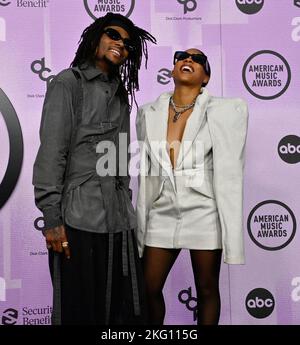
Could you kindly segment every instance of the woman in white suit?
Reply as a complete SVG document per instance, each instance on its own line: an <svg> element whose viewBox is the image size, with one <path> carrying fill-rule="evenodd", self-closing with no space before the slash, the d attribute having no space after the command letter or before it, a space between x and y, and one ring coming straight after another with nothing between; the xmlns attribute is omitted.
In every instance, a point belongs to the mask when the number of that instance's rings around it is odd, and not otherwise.
<svg viewBox="0 0 300 345"><path fill-rule="evenodd" d="M162 292L167 277L181 249L189 249L193 271L198 303L198 324L218 324L220 311L219 276L222 251L224 256L224 261L229 264L244 264L242 213L244 151L246 137L248 113L246 103L240 99L227 99L210 96L205 87L210 79L210 66L206 56L198 49L189 49L183 52L176 52L174 56L174 67L172 74L175 85L174 92L162 94L155 102L144 105L139 109L136 122L138 139L141 147L141 162L137 205L138 227L137 236L140 256L143 256L143 260L150 324L163 324L165 313L164 297Z"/></svg>

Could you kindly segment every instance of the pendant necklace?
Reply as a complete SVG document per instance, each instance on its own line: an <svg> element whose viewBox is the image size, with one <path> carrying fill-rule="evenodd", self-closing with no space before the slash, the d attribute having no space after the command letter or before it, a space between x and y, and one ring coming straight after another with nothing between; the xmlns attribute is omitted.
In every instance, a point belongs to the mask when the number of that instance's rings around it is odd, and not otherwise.
<svg viewBox="0 0 300 345"><path fill-rule="evenodd" d="M173 122L176 122L181 115L186 111L190 109L195 105L196 99L197 97L195 98L191 104L185 105L176 105L173 100L173 96L171 96L170 101L170 103L175 113L173 118ZM181 110L177 110L177 108L183 109Z"/></svg>

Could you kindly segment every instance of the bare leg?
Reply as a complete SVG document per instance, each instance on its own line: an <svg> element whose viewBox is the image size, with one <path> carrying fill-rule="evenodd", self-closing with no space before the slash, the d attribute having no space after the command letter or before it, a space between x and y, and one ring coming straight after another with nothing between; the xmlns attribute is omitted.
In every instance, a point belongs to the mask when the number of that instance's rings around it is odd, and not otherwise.
<svg viewBox="0 0 300 345"><path fill-rule="evenodd" d="M149 319L149 323L153 325L163 325L165 314L165 304L163 294L163 288L168 275L181 249L167 249L150 247L146 246L144 251L143 262L145 280L146 288L146 294L148 307Z"/></svg>
<svg viewBox="0 0 300 345"><path fill-rule="evenodd" d="M221 259L222 249L216 250L190 250L190 254L191 258L197 295L198 304L197 308L198 316L198 325L214 325L218 324L220 313L220 305L221 307L219 288L219 278Z"/></svg>

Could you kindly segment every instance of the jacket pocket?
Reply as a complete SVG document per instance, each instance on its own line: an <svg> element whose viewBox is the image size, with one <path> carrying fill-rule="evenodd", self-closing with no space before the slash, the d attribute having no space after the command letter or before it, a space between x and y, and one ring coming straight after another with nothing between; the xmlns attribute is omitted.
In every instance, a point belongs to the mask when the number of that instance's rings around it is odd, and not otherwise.
<svg viewBox="0 0 300 345"><path fill-rule="evenodd" d="M160 200L162 196L165 182L166 182L166 179L162 179L164 180L161 180L158 190L158 192L152 203L152 207L155 207L162 206L161 204L161 200Z"/></svg>
<svg viewBox="0 0 300 345"><path fill-rule="evenodd" d="M91 175L69 186L65 199L64 216L66 223L75 228L82 229L97 230L97 227L105 221L105 216L103 204L103 196L99 184L99 180L90 178L94 175Z"/></svg>
<svg viewBox="0 0 300 345"><path fill-rule="evenodd" d="M191 187L193 190L206 197L213 199L215 199L215 195L212 186L211 188L206 186L207 187L200 186L202 187Z"/></svg>
<svg viewBox="0 0 300 345"><path fill-rule="evenodd" d="M204 178L202 183L198 185L196 184L191 184L190 187L193 190L206 197L213 199L215 199L215 195L212 181L208 178Z"/></svg>
<svg viewBox="0 0 300 345"><path fill-rule="evenodd" d="M190 174L189 178L188 176L188 181L187 186L191 188L191 189L204 196L213 199L215 199L215 194L213 188L213 181L212 170L205 170L199 171L197 170L195 174Z"/></svg>

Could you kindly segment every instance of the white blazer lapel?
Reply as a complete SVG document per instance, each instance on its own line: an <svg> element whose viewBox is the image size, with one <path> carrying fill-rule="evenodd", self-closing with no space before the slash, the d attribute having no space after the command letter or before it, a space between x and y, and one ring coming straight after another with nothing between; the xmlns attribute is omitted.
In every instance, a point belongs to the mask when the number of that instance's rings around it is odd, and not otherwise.
<svg viewBox="0 0 300 345"><path fill-rule="evenodd" d="M163 93L147 110L145 113L145 117L147 136L151 150L150 154L154 156L157 161L163 169L165 174L170 177L172 183L175 187L174 180L171 162L167 150L167 134L168 114L169 100L172 93Z"/></svg>
<svg viewBox="0 0 300 345"><path fill-rule="evenodd" d="M209 97L208 91L204 88L202 88L202 92L197 98L194 108L187 121L186 125L182 139L178 156L177 161L176 168L179 169L181 168L184 158L189 152L192 146L193 142L196 137L199 130L204 119L204 116L207 108Z"/></svg>

